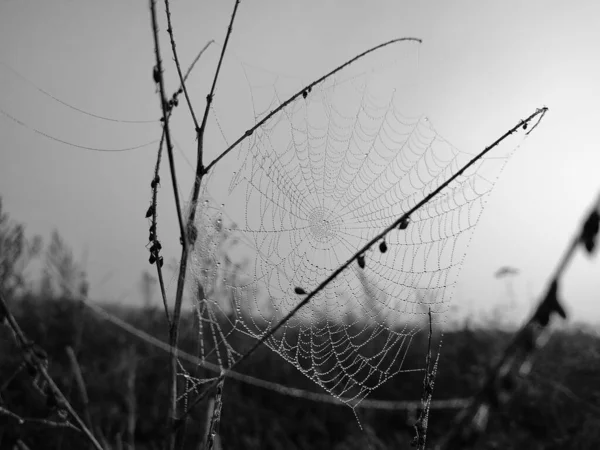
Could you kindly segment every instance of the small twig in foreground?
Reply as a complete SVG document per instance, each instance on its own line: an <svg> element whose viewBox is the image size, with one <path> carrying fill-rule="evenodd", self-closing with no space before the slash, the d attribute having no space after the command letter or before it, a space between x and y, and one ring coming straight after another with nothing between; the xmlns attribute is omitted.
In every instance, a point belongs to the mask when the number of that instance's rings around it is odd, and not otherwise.
<svg viewBox="0 0 600 450"><path fill-rule="evenodd" d="M94 446L98 450L103 450L102 447L88 428L70 404L48 373L46 369L45 365L25 336L8 307L2 294L0 292L0 318L4 319L12 331L17 345L24 354L26 358L35 368L38 374L42 376L50 390L49 394L54 398L59 407L66 409L71 416L77 423L83 432Z"/></svg>
<svg viewBox="0 0 600 450"><path fill-rule="evenodd" d="M518 378L528 375L532 366L532 360L536 350L543 346L548 340L550 333L549 325L551 317L556 314L566 319L566 313L558 298L559 281L579 245L583 245L590 254L594 250L600 224L600 198L581 229L572 240L565 254L560 261L547 290L530 319L521 327L503 353L498 363L490 370L479 391L464 410L457 415L454 426L435 448L440 449L470 448L475 445L487 426L491 411L507 404L516 390Z"/></svg>

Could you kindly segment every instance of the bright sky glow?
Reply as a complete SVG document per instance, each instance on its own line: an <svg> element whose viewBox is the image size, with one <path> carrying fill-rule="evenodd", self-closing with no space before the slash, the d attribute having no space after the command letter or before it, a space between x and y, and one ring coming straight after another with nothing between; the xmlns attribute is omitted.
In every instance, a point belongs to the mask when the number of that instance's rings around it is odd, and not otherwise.
<svg viewBox="0 0 600 450"><path fill-rule="evenodd" d="M600 116L596 103L600 95L599 2L517 1L502 2L292 1L263 0L241 3L215 105L225 135L233 141L251 125L248 88L237 81L241 62L308 82L365 49L395 37L412 36L423 39L423 45L405 50L410 91L420 111L428 115L439 133L461 150L476 153L540 106L549 106L549 113L508 164L496 186L472 240L453 302L462 313L489 311L501 301L503 314L521 318L541 291L572 236L600 191L600 150L596 134ZM146 2L48 0L43 2L8 0L0 4L0 62L0 93L0 109L27 125L64 140L89 147L125 149L160 138L160 125L107 122L85 116L47 97L12 72L8 66L57 98L98 115L127 120L151 120L159 118L159 105L152 79L153 55L149 12ZM148 205L156 145L117 154L89 151L52 141L0 114L0 193L12 218L27 224L29 232L47 235L56 227L80 255L87 248L92 297L139 301L138 284L141 271L147 268L147 224L143 215ZM172 4L174 30L184 67L210 39L222 42L234 2L178 0ZM561 293L574 319L599 322L600 261L579 254L569 270ZM179 248L170 181L163 179L160 210L166 260L178 256ZM220 46L211 47L192 76L190 87L197 110L201 110ZM175 122L176 145L195 164L193 128L187 112L180 105ZM162 16L162 50L171 92L176 78ZM184 199L191 188L192 170L179 152L178 169ZM510 285L493 277L496 270L506 264L521 270ZM208 158L216 156L223 142L215 139ZM514 294L515 311L508 307Z"/></svg>

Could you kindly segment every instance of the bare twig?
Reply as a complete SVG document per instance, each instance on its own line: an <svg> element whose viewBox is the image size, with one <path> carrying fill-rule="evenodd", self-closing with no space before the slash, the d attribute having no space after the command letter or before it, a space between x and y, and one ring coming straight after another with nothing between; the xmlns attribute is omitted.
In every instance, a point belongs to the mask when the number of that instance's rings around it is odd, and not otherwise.
<svg viewBox="0 0 600 450"><path fill-rule="evenodd" d="M236 361L234 365L237 365L249 357L257 348L271 337L305 305L313 298L317 295L333 280L362 255L383 238L391 231L397 228L408 221L413 213L419 209L437 195L476 162L495 147L501 142L519 129L522 126L523 120L504 134L493 143L473 158L464 166L436 189L428 195L381 232L374 237L343 264L334 271L309 294L290 311L276 326L272 328L259 339L241 358ZM540 114L546 111L547 107L537 110L523 122L527 123Z"/></svg>
<svg viewBox="0 0 600 450"><path fill-rule="evenodd" d="M431 363L432 359L431 352L431 344L433 332L433 322L431 308L429 308L428 315L429 322L428 343L428 348L426 356L426 363L421 402L421 409L417 420L414 426L415 430L415 436L412 443L418 450L425 450L429 414L432 398L435 379L439 358L439 350L433 368L431 368Z"/></svg>
<svg viewBox="0 0 600 450"><path fill-rule="evenodd" d="M219 424L220 422L222 406L222 397L225 378L225 373L222 371L217 384L213 407L212 410L212 415L210 420L210 424L207 430L205 450L213 450L216 442Z"/></svg>
<svg viewBox="0 0 600 450"><path fill-rule="evenodd" d="M527 118L521 121L473 158L451 177L419 202L407 212L402 215L390 225L378 234L360 249L344 263L334 271L300 302L278 323L266 333L229 368L231 369L243 362L271 337L304 306L324 289L333 280L355 261L362 257L362 255L374 245L381 240L391 231L399 227L404 228L413 213L419 209L437 195L452 182L486 154L519 129L525 124L527 124L536 117L546 112L548 108L544 107L537 110ZM213 382L202 395L199 396L191 405L186 412L184 416L188 414L193 408L197 404L201 401L208 395L208 391L216 386L216 382ZM301 295L306 292L301 288L297 288L296 292Z"/></svg>
<svg viewBox="0 0 600 450"><path fill-rule="evenodd" d="M167 103L165 94L164 79L162 73L162 63L160 55L156 7L156 0L150 0L150 5L156 64L153 74L154 80L159 86L161 105L163 126L166 142L177 213L180 230L180 241L182 245L182 261L186 261L188 253L188 240L184 228L184 224L182 215L178 190L169 125L169 113L170 107ZM177 367L176 363L177 353L178 327L179 315L177 311L177 298L172 322L170 326L171 360L170 368L169 387L168 424L168 429L171 429L176 419L177 379ZM175 445L174 435L169 432L169 444L168 448L173 449ZM160 266L160 260L155 260L156 264ZM185 272L185 267L182 267L181 271ZM180 288L178 283L178 297ZM181 286L181 294L183 290L183 286Z"/></svg>
<svg viewBox="0 0 600 450"><path fill-rule="evenodd" d="M150 5L152 20L152 24L156 64L153 73L155 82L158 83L162 115L163 129L167 146L167 151L169 158L171 175L178 218L180 229L180 233L183 238L184 235L184 224L182 215L176 175L173 154L173 146L171 140L171 135L169 125L169 120L170 116L169 112L171 108L166 99L162 64L158 34L158 29L156 9L156 0L150 0ZM186 247L184 240L184 247Z"/></svg>
<svg viewBox="0 0 600 450"><path fill-rule="evenodd" d="M136 387L137 359L134 346L132 345L129 350L128 357L127 388L127 397L126 397L128 413L127 428L127 436L128 446L130 450L135 450L135 437L137 414L137 405L135 387Z"/></svg>
<svg viewBox="0 0 600 450"><path fill-rule="evenodd" d="M154 175L151 183L152 193L151 213L152 211L149 241L152 241L151 253L154 257L164 309L167 322L170 330L171 324L171 320L169 312L166 291L159 252L161 247L158 240L157 207L157 196L160 179L159 173L162 156L162 150L165 138L165 130L163 129L159 147L154 171ZM207 49L214 41L210 40L201 50L188 68L179 88L173 93L169 102L172 108L169 112L169 117L171 116L175 108L178 104L178 96L183 90L186 81L196 64Z"/></svg>
<svg viewBox="0 0 600 450"><path fill-rule="evenodd" d="M24 418L3 407L0 406L0 414L5 416L16 421L20 425L32 425L45 427L52 428L64 428L71 429L75 431L80 432L81 430L69 422L68 421L60 422L53 421L45 419L33 418Z"/></svg>
<svg viewBox="0 0 600 450"><path fill-rule="evenodd" d="M239 0L236 0L224 43L214 77L210 92L207 98L206 107L200 127L196 126L198 145L196 175L193 188L187 225L187 233L183 229L183 223L180 215L181 238L182 250L175 302L169 336L169 342L171 350L170 361L170 389L169 416L170 444L169 448L173 449L175 445L175 425L177 413L177 352L179 333L179 325L189 252L189 247L194 245L197 236L197 232L194 223L197 201L204 172L203 159L203 150L204 136L207 120L219 75L222 62L224 58L239 4ZM153 26L156 30L156 18L154 0L151 0L153 15ZM158 40L155 36L155 46L158 50Z"/></svg>
<svg viewBox="0 0 600 450"><path fill-rule="evenodd" d="M378 45L365 51L342 64L323 76L309 84L293 95L268 114L260 121L248 130L206 167L204 173L209 172L216 164L245 139L253 134L255 130L259 128L276 114L306 92L310 90L316 85L324 81L353 63L367 55L389 45L401 42L412 41L420 43L423 41L413 37L405 37L391 40L387 42Z"/></svg>
<svg viewBox="0 0 600 450"><path fill-rule="evenodd" d="M523 377L529 374L535 352L547 342L550 334L549 324L552 316L556 313L564 319L566 314L558 298L558 288L559 282L573 256L576 249L582 243L591 254L595 246L600 220L600 198L580 231L573 238L550 281L547 291L540 301L534 313L518 331L503 353L498 363L493 366L486 377L480 390L462 412L457 415L454 425L446 436L437 444L437 449L472 448L487 426L491 411L508 403L517 388L518 376Z"/></svg>
<svg viewBox="0 0 600 450"><path fill-rule="evenodd" d="M89 399L79 364L78 363L75 353L69 345L66 350L71 365L71 369L73 373L83 407L84 413L84 417L87 425L89 429L93 429L93 426L89 406Z"/></svg>
<svg viewBox="0 0 600 450"><path fill-rule="evenodd" d="M184 77L182 72L176 48L176 43L174 37L173 29L171 19L170 5L169 0L165 0L165 9L167 20L168 26L167 31L169 35L170 39L171 47L176 67L180 80L182 89L187 102L190 113L195 126L196 133L200 133L200 127L193 108L186 86Z"/></svg>
<svg viewBox="0 0 600 450"><path fill-rule="evenodd" d="M86 425L73 408L48 373L46 369L45 365L25 336L8 307L2 294L0 292L0 317L4 318L11 329L17 345L24 354L27 360L34 366L37 371L45 380L50 390L50 394L55 398L59 406L67 410L70 415L76 422L87 437L97 450L102 450L101 446Z"/></svg>

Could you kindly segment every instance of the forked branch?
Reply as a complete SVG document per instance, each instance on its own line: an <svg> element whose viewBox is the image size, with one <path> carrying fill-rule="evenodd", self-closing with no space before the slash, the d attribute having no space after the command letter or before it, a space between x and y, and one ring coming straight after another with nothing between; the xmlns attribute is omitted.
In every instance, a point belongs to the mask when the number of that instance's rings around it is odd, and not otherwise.
<svg viewBox="0 0 600 450"><path fill-rule="evenodd" d="M23 332L8 307L2 294L0 293L0 323L4 322L10 327L16 344L23 353L26 360L34 367L36 371L45 381L49 389L48 395L52 397L61 408L64 408L75 421L91 443L97 450L103 450L100 444L86 425L73 408L47 371L46 367L35 346L32 345Z"/></svg>

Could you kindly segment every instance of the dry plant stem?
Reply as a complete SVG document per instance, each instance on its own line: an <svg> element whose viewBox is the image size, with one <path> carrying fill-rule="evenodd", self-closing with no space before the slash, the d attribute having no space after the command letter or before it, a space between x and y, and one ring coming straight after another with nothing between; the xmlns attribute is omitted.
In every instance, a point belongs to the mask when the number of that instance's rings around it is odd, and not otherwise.
<svg viewBox="0 0 600 450"><path fill-rule="evenodd" d="M0 406L0 414L10 418L16 421L20 425L30 424L42 426L52 428L66 428L71 429L75 431L80 432L80 430L72 424L68 422L57 422L49 420L36 418L24 418Z"/></svg>
<svg viewBox="0 0 600 450"><path fill-rule="evenodd" d="M169 35L170 39L171 47L176 67L181 84L182 89L187 102L190 113L195 126L195 129L197 134L201 131L190 99L188 93L185 83L184 77L182 73L180 64L176 48L176 43L174 37L173 29L171 19L170 5L169 0L165 0L165 9L167 20L168 26L167 31Z"/></svg>
<svg viewBox="0 0 600 450"><path fill-rule="evenodd" d="M557 298L558 283L572 258L576 249L581 242L583 232L577 232L560 261L550 282L548 290L527 322L520 328L504 351L499 361L489 372L480 391L476 394L470 403L457 417L451 430L438 445L436 449L472 448L487 426L490 411L507 403L514 393L515 373L523 377L529 373L534 352L546 343L550 333L548 326L550 318L554 313L564 316L564 311ZM594 210L600 213L600 196Z"/></svg>
<svg viewBox="0 0 600 450"><path fill-rule="evenodd" d="M166 318L169 328L171 327L171 320L169 312L166 291L162 269L160 264L156 264L156 266L160 289ZM214 41L210 40L201 50L190 65L185 75L181 81L180 88L171 96L171 104L176 100L179 93L179 89L183 90L185 86L185 82L191 73L196 64L207 49ZM154 230L154 235L153 244L157 245L158 240L157 223L157 199L158 185L156 182L152 189L152 206L153 210L152 219L152 226ZM165 138L165 130L163 129L159 146L154 173L154 180L158 180L161 160L162 158L162 150ZM169 113L169 119L172 114L173 109Z"/></svg>
<svg viewBox="0 0 600 450"><path fill-rule="evenodd" d="M420 38L407 37L392 40L378 45L365 51L342 64L320 78L306 86L281 104L281 105L272 111L254 126L245 132L245 134L239 138L206 167L205 174L246 138L253 134L254 131L260 127L276 114L299 97L316 85L320 83L367 55L391 44L407 41L422 42Z"/></svg>
<svg viewBox="0 0 600 450"><path fill-rule="evenodd" d="M180 229L180 233L183 239L185 235L179 195L173 155L173 146L171 140L171 135L169 125L169 121L170 115L168 109L168 104L166 98L163 73L158 34L158 28L156 10L156 0L150 0L150 5L152 20L152 24L156 64L156 69L158 73L158 80L160 99L162 114L163 127L169 160L178 220ZM184 248L187 247L184 239Z"/></svg>
<svg viewBox="0 0 600 450"><path fill-rule="evenodd" d="M182 229L182 240L183 246L181 255L180 266L173 316L169 336L169 342L171 350L170 359L171 376L170 381L169 428L171 432L169 448L173 449L175 445L175 426L177 412L176 408L177 390L177 352L179 333L179 322L181 311L189 251L189 247L195 245L196 233L192 231L194 224L196 205L198 199L202 178L204 174L203 157L203 139L208 116L225 53L239 4L239 0L236 0L223 47L221 53L209 95L207 97L206 106L201 124L197 131L198 149L196 175L191 199L189 215L187 223L188 233L184 233L180 214L180 225ZM152 0L153 25L156 30L156 18L154 0ZM157 31L155 31L156 48L158 49ZM183 438L178 441L183 442Z"/></svg>
<svg viewBox="0 0 600 450"><path fill-rule="evenodd" d="M423 389L421 401L421 411L417 420L414 426L416 434L412 444L419 450L425 450L429 411L433 389L433 385L435 374L436 373L431 371L431 346L433 331L433 325L431 309L429 307L428 316L429 321L428 344L428 348L426 356L426 362L425 373L423 383Z"/></svg>
<svg viewBox="0 0 600 450"><path fill-rule="evenodd" d="M173 149L171 141L169 125L169 113L165 94L164 79L162 75L162 63L160 55L156 7L156 0L150 0L150 5L156 64L155 71L157 75L159 88L161 108L163 116L163 129L166 141L177 213L179 223L182 248L182 258L187 259L188 249L188 243L184 227L177 184L173 154ZM180 318L175 310L170 329L171 359L171 370L169 382L168 426L170 429L176 418L177 378L177 366L172 361L176 361L177 353L177 330L178 326L174 323ZM174 448L174 436L170 436L169 445L170 450Z"/></svg>
<svg viewBox="0 0 600 450"><path fill-rule="evenodd" d="M128 446L130 450L135 450L135 434L136 428L137 406L135 391L137 370L137 362L135 348L132 344L129 350L128 358L129 362L127 377L127 399L126 397L128 411L127 430L127 436Z"/></svg>
<svg viewBox="0 0 600 450"><path fill-rule="evenodd" d="M42 376L50 388L53 394L60 403L69 413L89 440L97 450L103 450L101 446L89 429L70 404L48 373L43 363L31 348L28 348L28 341L9 309L2 294L0 294L0 316L4 317L12 331L17 344L23 353L28 353L29 358L36 367L37 370Z"/></svg>
<svg viewBox="0 0 600 450"><path fill-rule="evenodd" d="M224 385L225 377L225 373L221 372L216 389L212 414L211 420L207 432L205 450L214 450L216 440L221 416L222 404L222 397Z"/></svg>
<svg viewBox="0 0 600 450"><path fill-rule="evenodd" d="M521 121L516 125L505 133L489 146L473 158L455 174L428 195L407 212L405 213L366 244L344 263L334 271L309 294L300 302L275 326L266 333L229 368L232 369L244 361L261 345L271 337L304 306L313 298L322 291L325 287L363 254L383 238L391 231L397 228L400 224L409 219L412 214L427 203L449 185L453 181L461 175L470 167L509 136L514 133L525 124L527 124L539 115L544 115L548 108L544 107L537 110L526 119ZM207 386L206 391L193 402L184 415L184 417L207 395L210 390L216 386L216 381Z"/></svg>
<svg viewBox="0 0 600 450"><path fill-rule="evenodd" d="M89 407L89 399L79 364L78 363L75 353L69 345L66 349L67 354L71 365L71 369L75 378L75 380L83 406L84 412L84 418L87 425L89 429L93 429L93 423L92 425L91 415Z"/></svg>
<svg viewBox="0 0 600 450"><path fill-rule="evenodd" d="M155 265L156 266L160 289L167 323L170 329L171 324L171 320L169 312L164 279L161 266L157 261ZM154 184L152 188L152 206L153 210L152 219L152 228L154 231L153 245L157 246L158 239L157 226L158 228L157 219L157 199L158 185ZM161 160L162 158L162 151L165 135L164 128L163 130L158 151L154 174L154 180L158 179Z"/></svg>

